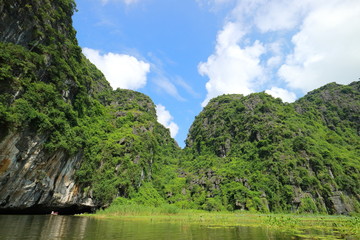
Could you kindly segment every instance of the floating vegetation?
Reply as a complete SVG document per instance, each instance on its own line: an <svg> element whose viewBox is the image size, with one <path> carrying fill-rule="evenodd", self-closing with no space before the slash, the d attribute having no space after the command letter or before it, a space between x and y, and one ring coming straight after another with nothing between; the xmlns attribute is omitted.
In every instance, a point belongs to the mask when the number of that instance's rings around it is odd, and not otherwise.
<svg viewBox="0 0 360 240"><path fill-rule="evenodd" d="M171 205L165 204L158 207L153 207L141 205L130 204L128 205L117 205L104 210L99 211L95 214L85 216L98 218L119 219L129 221L140 221L163 222L168 222L186 224L197 224L207 228L225 228L241 226L267 228L276 231L282 232L304 239L360 239L360 217L345 216L313 215L277 214L260 214L243 211L225 212L210 212L198 210L183 210Z"/></svg>

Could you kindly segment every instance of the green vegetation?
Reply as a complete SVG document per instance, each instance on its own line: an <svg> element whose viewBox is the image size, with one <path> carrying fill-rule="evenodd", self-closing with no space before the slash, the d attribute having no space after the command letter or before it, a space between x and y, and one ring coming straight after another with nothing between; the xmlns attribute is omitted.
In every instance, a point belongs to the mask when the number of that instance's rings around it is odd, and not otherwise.
<svg viewBox="0 0 360 240"><path fill-rule="evenodd" d="M39 0L27 5L22 1L1 3L4 15L4 22L16 22L23 31L6 38L6 42L0 42L0 109L0 120L1 126L0 141L12 132L28 135L32 138L37 136L44 141L44 152L50 155L63 150L68 157L80 155L81 161L76 171L76 179L80 187L80 191L91 197L101 206L108 204L117 196L128 197L136 192L144 183L153 182L156 189L161 189L166 179L175 176L174 166L180 149L170 136L169 131L157 122L154 104L149 97L134 91L117 89L113 91L101 72L83 56L75 38L75 31L72 26L71 16L75 8L75 3L71 0L62 0L55 3L47 0ZM18 30L12 27L9 32ZM26 19L18 22L17 18ZM17 4L15 8L12 4Z"/></svg>
<svg viewBox="0 0 360 240"><path fill-rule="evenodd" d="M80 215L94 218L119 219L130 221L142 221L161 222L170 222L186 224L199 224L208 228L241 226L254 227L264 227L275 230L285 232L298 237L317 239L319 238L334 239L344 238L349 239L360 237L360 218L355 216L351 217L340 216L318 215L309 214L303 215L275 214L262 214L250 213L246 211L231 211L212 212L201 210L188 210L180 209L173 205L165 204L156 207L152 207L147 204L140 204L134 200L130 200L122 198L118 198L106 210L100 210L95 214L90 214Z"/></svg>
<svg viewBox="0 0 360 240"><path fill-rule="evenodd" d="M245 97L241 95L224 95L211 100L195 120L190 130L185 151L187 156L181 161L182 170L187 172L185 188L190 192L187 201L196 202L197 208L211 210L234 210L238 209L263 212L334 213L359 212L360 164L359 112L360 108L360 82L355 82L347 86L330 84L312 92L293 104L286 104L264 93L251 94Z"/></svg>
<svg viewBox="0 0 360 240"><path fill-rule="evenodd" d="M37 0L27 4L23 1L17 0L0 3L3 10L3 22L18 28L7 29L8 35L0 34L0 142L11 132L32 138L39 137L44 143L43 151L50 155L62 151L68 157L78 156L80 160L75 173L80 193L94 199L99 206L110 206L104 213L116 212L126 215L146 212L150 215L180 213L186 209L213 211L241 211L268 213L356 214L360 212L360 82L355 82L347 86L332 83L311 92L293 104L287 104L264 93L258 93L247 96L237 95L223 95L211 100L195 120L189 132L185 149L181 150L170 136L169 131L157 122L154 102L142 93L122 89L112 90L102 73L83 56L77 42L71 19L76 4L71 0L60 0L55 2L48 0ZM15 1L17 8L11 6ZM110 205L117 196L114 205Z"/></svg>
<svg viewBox="0 0 360 240"><path fill-rule="evenodd" d="M128 90L120 90L112 91L100 72L84 58L73 67L72 72L88 86L99 84L100 86L89 89L77 81L74 87L75 82L69 83L73 89L57 87L54 81L53 73L44 72L50 76L39 81L36 73L37 69L45 68L42 64L44 55L32 52L23 47L10 43L0 43L4 50L0 55L0 61L4 63L1 68L2 77L1 88L5 90L1 93L0 116L0 122L12 131L25 131L29 129L39 135L45 136L46 140L45 146L47 151L65 150L70 156L81 152L83 156L83 162L77 173L78 180L84 188L91 187L94 197L103 204L108 203L120 192L122 196L128 196L130 192L139 187L143 181L152 181L152 174L156 175L161 168L172 164L179 149L174 141L170 136L169 131L157 122L154 104L148 97L142 94Z"/></svg>

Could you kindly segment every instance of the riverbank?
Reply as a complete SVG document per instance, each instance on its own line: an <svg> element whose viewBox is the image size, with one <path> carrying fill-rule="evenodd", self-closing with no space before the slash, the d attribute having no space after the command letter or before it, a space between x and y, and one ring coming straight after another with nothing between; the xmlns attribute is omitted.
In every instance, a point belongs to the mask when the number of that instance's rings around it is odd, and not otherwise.
<svg viewBox="0 0 360 240"><path fill-rule="evenodd" d="M321 239L360 239L360 216L342 216L320 215L276 214L264 214L252 213L244 211L226 212L210 212L198 210L183 210L171 205L165 205L158 208L139 205L118 205L111 206L107 209L98 211L96 214L90 214L82 215L95 218L106 219L121 219L131 221L136 221L169 222L187 224L199 224L205 227L215 228L222 227L234 227L238 226L259 227L264 227L274 229L285 232L290 233L299 237Z"/></svg>

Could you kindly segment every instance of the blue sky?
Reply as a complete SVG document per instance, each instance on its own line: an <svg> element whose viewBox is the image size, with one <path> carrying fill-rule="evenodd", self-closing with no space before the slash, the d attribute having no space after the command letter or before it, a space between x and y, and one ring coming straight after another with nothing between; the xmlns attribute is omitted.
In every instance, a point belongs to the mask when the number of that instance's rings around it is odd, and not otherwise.
<svg viewBox="0 0 360 240"><path fill-rule="evenodd" d="M190 124L210 99L222 94L233 93L246 94L263 91L291 103L306 93L329 82L347 84L360 78L360 2L356 0L301 0L138 0L76 0L78 12L73 17L78 40L85 54L103 73L113 87L133 89L149 95L157 106L158 120L171 130L172 135L183 148Z"/></svg>

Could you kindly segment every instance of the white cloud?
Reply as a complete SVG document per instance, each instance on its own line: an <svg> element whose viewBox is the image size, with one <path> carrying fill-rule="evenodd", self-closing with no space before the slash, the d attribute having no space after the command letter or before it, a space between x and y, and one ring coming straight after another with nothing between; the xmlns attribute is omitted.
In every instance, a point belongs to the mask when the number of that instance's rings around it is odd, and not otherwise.
<svg viewBox="0 0 360 240"><path fill-rule="evenodd" d="M223 28L218 34L216 47L214 52L205 63L200 63L198 69L200 74L208 76L209 80L206 84L207 96L203 104L204 105L213 97L223 93L240 93L247 94L253 91L265 89L272 85L278 85L287 93L275 88L268 90L273 94L293 102L293 96L290 92L301 90L305 93L330 82L335 82L347 84L358 79L360 75L359 65L360 61L360 1L356 0L271 0L235 0L231 1L207 0L197 1L211 6L220 8L231 2L235 6L228 14Z"/></svg>
<svg viewBox="0 0 360 240"><path fill-rule="evenodd" d="M330 82L336 82L345 84L354 81L359 77L360 73L359 67L360 61L360 1L332 1L326 4L319 6L312 10L306 18L300 30L292 39L294 46L294 52L288 56L285 64L279 69L279 74L288 84L292 88L297 88L306 92Z"/></svg>
<svg viewBox="0 0 360 240"><path fill-rule="evenodd" d="M266 44L266 52L267 52L269 56L267 60L266 61L266 66L271 69L279 67L283 62L284 57L285 57L283 52L284 46L284 39L280 38L273 42Z"/></svg>
<svg viewBox="0 0 360 240"><path fill-rule="evenodd" d="M281 56L274 56L268 59L266 64L271 68L271 67L275 67L279 65L279 63L280 65L282 60Z"/></svg>
<svg viewBox="0 0 360 240"><path fill-rule="evenodd" d="M282 30L290 30L297 26L301 22L302 18L306 11L308 6L308 0L279 0L275 1L260 1L261 3L256 12L254 20L256 26L263 32L275 31Z"/></svg>
<svg viewBox="0 0 360 240"><path fill-rule="evenodd" d="M235 0L231 2L236 2L235 6L232 10L228 17L234 21L245 23L250 28L255 27L264 33L265 32L283 30L291 30L299 24L309 7L310 3L315 2L310 0L270 0ZM220 7L220 1L214 0L207 0L214 5ZM225 3L229 1L224 1Z"/></svg>
<svg viewBox="0 0 360 240"><path fill-rule="evenodd" d="M171 129L170 130L171 137L173 137L174 138L177 134L179 129L178 125L174 122L173 121L173 117L170 113L163 105L159 104L156 105L157 118L158 122L167 128Z"/></svg>
<svg viewBox="0 0 360 240"><path fill-rule="evenodd" d="M209 81L206 83L207 95L205 100L203 101L202 106L206 105L210 99L219 95L227 93L235 93L248 94L252 92L253 81L258 80L262 77L263 71L261 67L259 58L264 52L264 46L257 41L250 45L243 48L239 45L242 39L244 34L240 25L229 21L225 26L223 30L219 33L217 39L216 52L207 59L207 62L199 64L198 69L199 73L204 76L205 75L209 77Z"/></svg>
<svg viewBox="0 0 360 240"><path fill-rule="evenodd" d="M150 64L140 60L136 59L135 57L123 54L109 53L101 55L100 51L88 48L83 48L83 52L86 57L101 70L110 84L114 89L119 88L136 90L145 86L147 81L147 75L150 71Z"/></svg>
<svg viewBox="0 0 360 240"><path fill-rule="evenodd" d="M283 102L287 102L291 103L295 101L297 97L296 98L296 94L285 89L276 87L272 87L270 90L266 90L265 92L270 95L276 98L281 98Z"/></svg>

